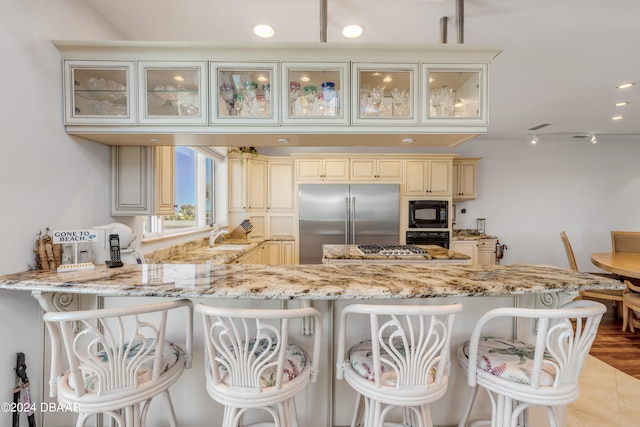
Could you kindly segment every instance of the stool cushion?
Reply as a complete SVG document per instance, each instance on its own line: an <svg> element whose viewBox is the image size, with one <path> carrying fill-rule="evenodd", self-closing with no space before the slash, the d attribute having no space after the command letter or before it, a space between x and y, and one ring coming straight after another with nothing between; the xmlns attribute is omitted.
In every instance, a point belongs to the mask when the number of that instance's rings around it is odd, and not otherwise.
<svg viewBox="0 0 640 427"><path fill-rule="evenodd" d="M293 343L289 342L286 349L285 356L285 361L283 367L283 382L287 382L296 378L304 369L307 365L308 359L306 354L303 349ZM276 349L276 342L272 340L269 348L269 341L265 339L261 339L255 347L255 340L251 340L249 343L253 350L256 357L266 351L272 354ZM276 366L271 366L262 371L260 377L261 388L276 386ZM221 381L226 384L229 384L229 377L226 366L220 361L219 366ZM219 358L223 358L223 354L219 354Z"/></svg>
<svg viewBox="0 0 640 427"><path fill-rule="evenodd" d="M512 339L495 337L480 337L478 349L478 358L477 363L479 368L498 377L511 381L523 384L531 384L531 377L535 347L532 345ZM554 369L543 364L540 381L540 386L552 386L554 379ZM459 353L459 359L465 367L468 367L469 347L468 341L461 346ZM545 359L553 360L549 354L545 354Z"/></svg>
<svg viewBox="0 0 640 427"><path fill-rule="evenodd" d="M381 385L395 387L397 384L397 373L390 365L381 360L380 373L374 372L373 367L372 344L371 340L366 340L357 344L350 349L349 356L350 364L356 373L370 381L375 382L376 375L380 375ZM401 341L397 340L393 344L401 353L404 352L404 347ZM430 373L429 382L433 381L435 377L435 369L432 369ZM380 348L381 356L383 359L387 353L383 348Z"/></svg>
<svg viewBox="0 0 640 427"><path fill-rule="evenodd" d="M163 351L161 363L161 375L173 367L185 354L184 350L172 342L165 341L163 347ZM154 360L152 356L156 354L153 349L146 357L150 358L144 362L137 370L137 381L139 385L151 380ZM82 368L85 391L90 392L97 392L100 390L99 385L99 377L95 372ZM127 358L129 360L133 359L141 350L147 349L154 344L152 339L147 339L144 341L147 345L143 346L143 340L134 340L131 345L128 351ZM109 362L108 354L104 349L96 354L97 358L105 364Z"/></svg>

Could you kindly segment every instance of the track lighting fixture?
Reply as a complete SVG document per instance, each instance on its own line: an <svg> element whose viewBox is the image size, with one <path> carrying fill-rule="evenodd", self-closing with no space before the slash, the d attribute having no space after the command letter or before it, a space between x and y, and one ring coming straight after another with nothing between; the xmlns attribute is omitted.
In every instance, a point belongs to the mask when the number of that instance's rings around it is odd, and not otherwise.
<svg viewBox="0 0 640 427"><path fill-rule="evenodd" d="M597 143L597 138L595 134L591 134L590 140L593 144Z"/></svg>
<svg viewBox="0 0 640 427"><path fill-rule="evenodd" d="M536 144L539 140L537 136L536 135L532 135L534 136L532 137L530 142L532 143L530 144Z"/></svg>

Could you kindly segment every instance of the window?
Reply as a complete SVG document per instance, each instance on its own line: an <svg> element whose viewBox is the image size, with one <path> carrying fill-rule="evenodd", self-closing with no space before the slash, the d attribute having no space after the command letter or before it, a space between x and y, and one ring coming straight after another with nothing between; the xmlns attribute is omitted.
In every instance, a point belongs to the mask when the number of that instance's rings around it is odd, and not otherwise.
<svg viewBox="0 0 640 427"><path fill-rule="evenodd" d="M151 235L155 236L172 234L180 232L195 230L212 225L214 221L214 177L215 163L213 159L190 147L178 146L175 150L175 195L176 207L174 215L162 216L148 216L144 218L144 230L145 236Z"/></svg>

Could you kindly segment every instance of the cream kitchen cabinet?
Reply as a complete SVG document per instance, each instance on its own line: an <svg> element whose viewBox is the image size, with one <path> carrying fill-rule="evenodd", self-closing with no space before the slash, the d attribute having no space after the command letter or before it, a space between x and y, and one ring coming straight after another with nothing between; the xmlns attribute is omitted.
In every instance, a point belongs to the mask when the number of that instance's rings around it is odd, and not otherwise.
<svg viewBox="0 0 640 427"><path fill-rule="evenodd" d="M474 265L477 264L477 260L478 246L476 240L453 240L451 249L456 252L466 255L470 257L470 264Z"/></svg>
<svg viewBox="0 0 640 427"><path fill-rule="evenodd" d="M345 181L349 180L349 159L345 158L306 158L296 160L296 177L298 182L313 182L336 181Z"/></svg>
<svg viewBox="0 0 640 427"><path fill-rule="evenodd" d="M175 211L175 147L169 146L155 147L124 146L120 147L112 147L111 182L111 215L172 215Z"/></svg>
<svg viewBox="0 0 640 427"><path fill-rule="evenodd" d="M402 161L401 159L350 159L350 181L378 181L401 182L403 174Z"/></svg>
<svg viewBox="0 0 640 427"><path fill-rule="evenodd" d="M265 264L270 265L293 264L295 263L294 256L294 248L295 246L293 241L268 241L264 243L266 250Z"/></svg>
<svg viewBox="0 0 640 427"><path fill-rule="evenodd" d="M477 161L480 159L454 159L452 166L453 188L453 200L458 201L471 200L476 198L476 181Z"/></svg>
<svg viewBox="0 0 640 427"><path fill-rule="evenodd" d="M266 212L267 208L267 162L263 160L243 157L229 157L228 162L228 175L229 179L228 200L228 207L230 212Z"/></svg>
<svg viewBox="0 0 640 427"><path fill-rule="evenodd" d="M267 193L267 210L269 213L278 212L293 212L295 203L294 200L294 164L293 159L285 159L279 160L269 159L267 169L267 177L266 181Z"/></svg>
<svg viewBox="0 0 640 427"><path fill-rule="evenodd" d="M497 239L487 238L486 239L464 240L452 240L452 250L469 256L471 257L471 264L484 265L494 265L496 262L496 256L495 251Z"/></svg>
<svg viewBox="0 0 640 427"><path fill-rule="evenodd" d="M437 196L450 197L452 193L452 159L425 159L423 160L405 160L405 185L404 194L408 196Z"/></svg>
<svg viewBox="0 0 640 427"><path fill-rule="evenodd" d="M478 241L477 264L482 265L496 265L496 251L497 239L481 239Z"/></svg>

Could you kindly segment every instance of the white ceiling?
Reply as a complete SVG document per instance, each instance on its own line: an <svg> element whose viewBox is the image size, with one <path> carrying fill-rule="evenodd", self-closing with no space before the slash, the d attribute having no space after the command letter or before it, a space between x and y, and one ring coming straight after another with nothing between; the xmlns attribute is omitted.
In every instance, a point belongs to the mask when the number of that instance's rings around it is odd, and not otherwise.
<svg viewBox="0 0 640 427"><path fill-rule="evenodd" d="M488 133L479 139L512 141L526 139L535 132L526 130L541 123L552 124L536 133L541 138L562 140L596 133L600 142L640 138L640 56L638 52L640 37L640 0L466 0L464 4L464 44L470 46L487 46L504 50L490 65L490 123ZM129 40L281 43L286 42L320 42L320 0L85 0L122 33L122 37ZM448 42L455 43L455 20L456 0L328 0L327 41L354 43L439 43L441 17L449 17ZM357 23L365 27L365 34L357 40L346 40L341 35L342 26ZM276 28L276 36L267 40L256 37L251 30L257 23L267 23ZM636 86L624 91L615 87L625 81L637 82ZM618 109L614 104L623 100L631 103ZM623 114L624 120L612 121L611 116Z"/></svg>

